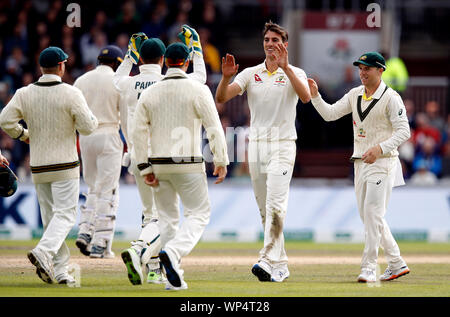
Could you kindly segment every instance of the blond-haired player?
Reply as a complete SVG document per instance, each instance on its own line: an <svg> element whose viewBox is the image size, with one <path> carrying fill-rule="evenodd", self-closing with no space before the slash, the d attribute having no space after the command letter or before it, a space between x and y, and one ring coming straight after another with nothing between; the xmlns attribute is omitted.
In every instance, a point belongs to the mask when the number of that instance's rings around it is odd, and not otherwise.
<svg viewBox="0 0 450 317"><path fill-rule="evenodd" d="M312 103L321 116L327 121L336 120L352 112L354 137L354 151L351 158L354 162L355 178L355 190L360 216L364 224L365 236L365 246L361 263L361 273L357 278L359 282L373 282L377 281L376 270L379 246L383 248L388 264L386 271L380 276L380 280L385 281L394 279L406 274L410 271L400 254L399 248L384 217L393 187L404 185L401 165L398 156L397 148L411 136L405 107L401 98L397 92L387 86L381 79L385 67L385 60L382 55L377 52L369 52L364 54L352 64L359 67L359 72L362 85L351 90L333 105L327 104L319 95L316 81L308 79L312 97Z"/></svg>

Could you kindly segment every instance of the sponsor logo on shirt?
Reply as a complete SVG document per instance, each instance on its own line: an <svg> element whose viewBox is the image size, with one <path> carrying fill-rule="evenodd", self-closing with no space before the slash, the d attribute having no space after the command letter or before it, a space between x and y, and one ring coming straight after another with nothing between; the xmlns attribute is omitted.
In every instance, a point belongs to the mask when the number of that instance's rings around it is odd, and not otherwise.
<svg viewBox="0 0 450 317"><path fill-rule="evenodd" d="M260 82L258 83L262 83L262 81L260 77L256 74L254 76L255 83Z"/></svg>

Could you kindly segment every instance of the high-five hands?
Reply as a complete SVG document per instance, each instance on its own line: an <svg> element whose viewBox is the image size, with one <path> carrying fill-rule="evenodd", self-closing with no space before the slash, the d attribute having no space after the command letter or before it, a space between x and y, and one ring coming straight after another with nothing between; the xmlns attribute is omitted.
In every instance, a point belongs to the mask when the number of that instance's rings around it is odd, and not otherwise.
<svg viewBox="0 0 450 317"><path fill-rule="evenodd" d="M317 97L319 93L318 92L318 86L316 82L312 79L311 78L307 78L308 84L310 89L311 97Z"/></svg>
<svg viewBox="0 0 450 317"><path fill-rule="evenodd" d="M225 57L222 57L222 71L223 77L227 78L231 78L233 76L237 73L240 65L235 63L235 59L233 55L227 53Z"/></svg>

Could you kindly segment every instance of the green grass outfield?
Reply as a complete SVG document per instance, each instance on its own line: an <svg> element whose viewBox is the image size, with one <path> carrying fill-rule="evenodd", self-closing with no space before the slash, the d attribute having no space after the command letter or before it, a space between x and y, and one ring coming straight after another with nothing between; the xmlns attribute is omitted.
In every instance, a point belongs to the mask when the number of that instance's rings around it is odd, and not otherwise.
<svg viewBox="0 0 450 317"><path fill-rule="evenodd" d="M450 297L450 244L446 243L404 242L400 244L400 249L412 272L396 281L377 283L371 286L355 282L359 271L359 262L363 248L363 244L318 244L310 242L286 242L286 247L290 262L289 267L291 275L284 283L260 283L250 272L251 264L257 260L258 251L263 243L219 243L201 242L188 257L183 260L182 266L185 271L185 279L189 286L188 290L176 292L164 290L164 286L147 284L136 286L131 285L127 279L125 267L120 258L120 251L129 246L127 242L115 242L113 249L117 256L113 260L90 259L81 255L72 240L68 241L72 256L70 261L78 264L81 268L81 287L72 288L62 285L47 285L38 278L33 267L28 261L26 253L37 244L37 240L29 241L12 241L0 240L0 297L7 297L159 297L343 297ZM386 266L382 252L380 258L380 269L382 274Z"/></svg>

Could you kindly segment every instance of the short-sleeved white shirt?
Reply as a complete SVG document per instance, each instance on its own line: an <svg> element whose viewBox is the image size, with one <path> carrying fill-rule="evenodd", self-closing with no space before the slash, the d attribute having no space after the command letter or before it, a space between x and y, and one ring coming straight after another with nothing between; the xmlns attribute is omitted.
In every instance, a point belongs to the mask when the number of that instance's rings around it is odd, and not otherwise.
<svg viewBox="0 0 450 317"><path fill-rule="evenodd" d="M265 61L256 66L245 69L235 77L234 82L238 84L241 89L240 96L247 90L247 95L251 118L249 139L252 141L264 141L297 140L297 135L295 125L296 111L296 107L299 98L294 89L287 76L280 67L274 73L270 74L265 65ZM296 75L308 86L305 72L301 69L290 65Z"/></svg>

